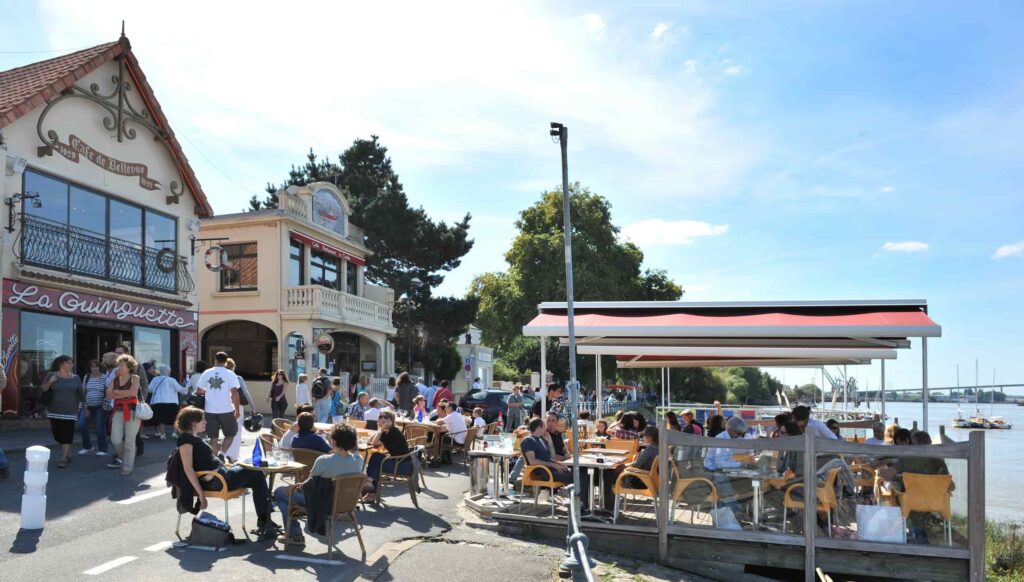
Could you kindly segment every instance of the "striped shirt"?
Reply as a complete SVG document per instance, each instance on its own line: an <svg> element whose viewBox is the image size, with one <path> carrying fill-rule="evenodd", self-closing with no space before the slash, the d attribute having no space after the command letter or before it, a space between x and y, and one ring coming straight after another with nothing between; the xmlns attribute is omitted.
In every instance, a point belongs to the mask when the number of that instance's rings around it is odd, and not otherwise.
<svg viewBox="0 0 1024 582"><path fill-rule="evenodd" d="M83 378L85 390L85 402L87 406L101 406L104 399L106 384L104 376L94 377L88 375Z"/></svg>

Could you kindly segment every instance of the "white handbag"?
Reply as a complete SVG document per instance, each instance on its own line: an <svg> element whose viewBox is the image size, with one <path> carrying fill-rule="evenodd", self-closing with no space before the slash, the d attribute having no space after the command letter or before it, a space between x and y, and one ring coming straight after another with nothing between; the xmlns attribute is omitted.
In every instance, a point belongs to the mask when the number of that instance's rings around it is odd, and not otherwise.
<svg viewBox="0 0 1024 582"><path fill-rule="evenodd" d="M154 414L153 410L150 405L144 402L139 402L136 407L135 412L137 418L143 421L149 420L153 418Z"/></svg>
<svg viewBox="0 0 1024 582"><path fill-rule="evenodd" d="M905 543L905 529L906 525L900 508L892 506L862 505L856 505L856 519L858 530L858 538L862 540L891 543Z"/></svg>

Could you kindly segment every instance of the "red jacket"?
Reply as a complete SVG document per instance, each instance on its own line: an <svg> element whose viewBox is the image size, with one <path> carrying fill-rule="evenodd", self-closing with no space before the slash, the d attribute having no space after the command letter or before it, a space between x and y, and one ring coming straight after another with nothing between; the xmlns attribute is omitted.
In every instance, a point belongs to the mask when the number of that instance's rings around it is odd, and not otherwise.
<svg viewBox="0 0 1024 582"><path fill-rule="evenodd" d="M431 404L433 408L436 408L438 404L441 400L446 400L450 402L454 401L454 395L448 387L441 387L436 393L432 403Z"/></svg>

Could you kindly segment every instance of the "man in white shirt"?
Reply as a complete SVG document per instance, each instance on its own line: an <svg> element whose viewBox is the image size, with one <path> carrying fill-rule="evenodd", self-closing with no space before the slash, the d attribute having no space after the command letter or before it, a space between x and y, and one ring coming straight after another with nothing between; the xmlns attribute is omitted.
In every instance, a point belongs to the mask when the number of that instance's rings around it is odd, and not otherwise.
<svg viewBox="0 0 1024 582"><path fill-rule="evenodd" d="M864 444L873 445L885 445L884 435L885 431L885 425L881 422L875 422L872 426L873 436L866 439Z"/></svg>
<svg viewBox="0 0 1024 582"><path fill-rule="evenodd" d="M447 433L454 442L461 445L465 443L467 430L465 419L462 414L458 412L458 408L457 404L453 402L449 402L447 406L447 414L438 421L444 427L442 432Z"/></svg>
<svg viewBox="0 0 1024 582"><path fill-rule="evenodd" d="M479 377L476 377L473 382L472 385L472 389L475 390L481 390L482 388Z"/></svg>
<svg viewBox="0 0 1024 582"><path fill-rule="evenodd" d="M227 451L238 432L238 419L240 415L239 383L236 375L225 367L229 356L224 352L218 352L215 356L215 365L203 372L197 384L197 394L205 397L205 417L207 424L206 433L210 438L210 444L215 456L221 450L219 438L220 431L224 433L223 450Z"/></svg>
<svg viewBox="0 0 1024 582"><path fill-rule="evenodd" d="M734 455L750 452L742 449L713 448L708 450L704 463L705 469L715 472L711 476L716 486L719 497L722 501L722 505L735 510L739 508L736 489L740 488L745 495L751 488L749 479L733 479L719 471L744 467L744 463L733 459ZM726 430L713 437L717 439L730 440L741 439L746 433L748 428L744 420L737 416L731 416L726 424Z"/></svg>
<svg viewBox="0 0 1024 582"><path fill-rule="evenodd" d="M805 433L811 431L817 437L832 440L838 440L838 438L828 427L824 422L809 417L811 412L809 407L801 405L794 408L792 412L794 420Z"/></svg>

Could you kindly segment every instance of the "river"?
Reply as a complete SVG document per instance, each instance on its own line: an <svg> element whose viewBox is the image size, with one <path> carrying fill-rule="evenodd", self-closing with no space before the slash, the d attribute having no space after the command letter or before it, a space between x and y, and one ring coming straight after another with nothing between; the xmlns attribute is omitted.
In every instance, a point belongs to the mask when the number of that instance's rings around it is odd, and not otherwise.
<svg viewBox="0 0 1024 582"><path fill-rule="evenodd" d="M1013 404L998 404L992 405L983 403L979 406L984 416L1002 416L1015 427L1009 430L985 430L986 470L986 514L988 518L1024 520L1024 496L1019 488L1021 477L1024 472L1024 442L1021 437L1024 430L1024 407ZM939 435L939 425L946 426L946 435L956 441L966 441L969 430L951 428L951 419L956 416L958 405L954 403L929 403L929 433L934 436ZM915 420L920 424L922 413L922 403L887 403L886 412L890 420L898 419L901 426L910 427ZM974 412L974 405L964 405L964 415Z"/></svg>

